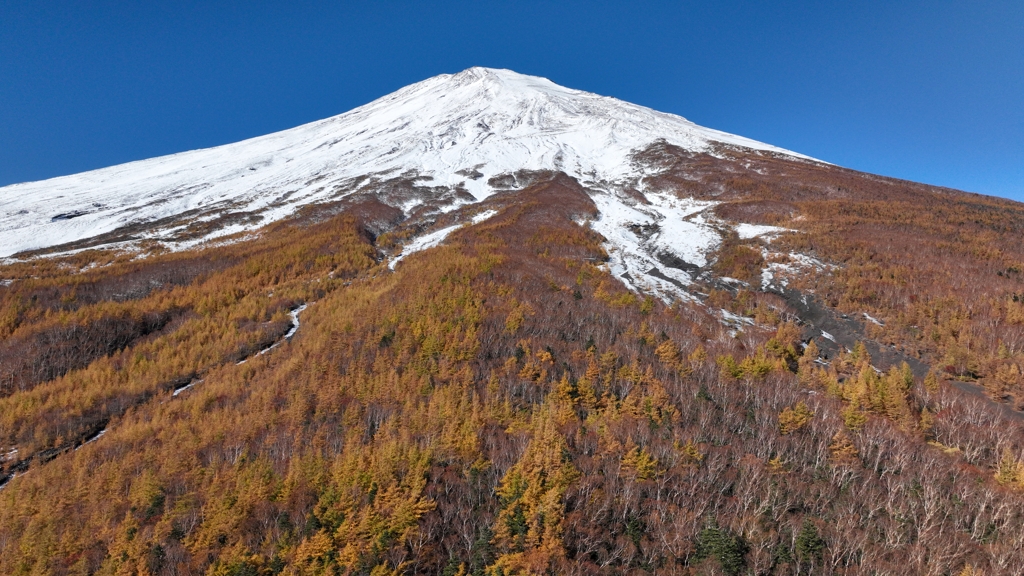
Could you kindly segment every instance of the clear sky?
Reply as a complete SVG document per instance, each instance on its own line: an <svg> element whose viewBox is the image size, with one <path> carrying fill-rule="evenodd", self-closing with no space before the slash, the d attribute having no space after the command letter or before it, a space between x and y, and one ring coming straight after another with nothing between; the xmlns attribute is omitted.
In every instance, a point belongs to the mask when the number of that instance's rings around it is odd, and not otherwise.
<svg viewBox="0 0 1024 576"><path fill-rule="evenodd" d="M225 144L341 113L415 81L477 65L510 69L683 116L699 124L757 139L851 168L1024 201L1024 0L1004 1L708 2L421 2L157 2L63 2L0 0L0 185L51 177L179 151Z"/></svg>

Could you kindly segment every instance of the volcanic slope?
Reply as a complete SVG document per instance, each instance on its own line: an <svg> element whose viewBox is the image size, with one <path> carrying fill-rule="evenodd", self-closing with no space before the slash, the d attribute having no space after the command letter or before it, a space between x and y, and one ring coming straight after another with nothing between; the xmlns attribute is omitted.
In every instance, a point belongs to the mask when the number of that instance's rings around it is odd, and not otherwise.
<svg viewBox="0 0 1024 576"><path fill-rule="evenodd" d="M702 128L681 118L609 98L561 87L547 80L503 70L472 68L461 73L430 78L339 116L235 144L177 154L35 183L19 184L1 189L0 255L81 240L121 228L188 214L199 220L234 211L259 216L262 224L290 215L298 206L348 195L373 181L408 174L451 189L453 202L479 200L493 193L488 178L521 170L559 170L588 183L624 181L636 173L628 154L660 138L690 150L706 150L711 143L728 143L761 150L784 151L740 137ZM238 224L219 233L235 232L246 225Z"/></svg>
<svg viewBox="0 0 1024 576"><path fill-rule="evenodd" d="M642 186L647 170L633 161L632 154L659 140L696 153L727 145L803 157L765 144L698 126L684 119L610 98L561 87L547 80L503 70L472 68L461 73L430 78L339 116L235 144L152 159L45 181L0 188L0 256L58 246L63 249L121 243L162 241L173 248L191 247L202 241L246 231L292 215L302 206L354 198L367 191L409 217L418 211L432 215L484 199L513 183L521 171L559 171L574 177L590 189L604 192L599 204L605 232L618 239L624 218L643 223L668 220L672 225L644 251L627 240L627 253L617 259L619 271L641 277L652 264L651 251L664 252L700 264L719 236L704 222L684 220L708 204L691 204L656 194L641 208L621 191Z"/></svg>
<svg viewBox="0 0 1024 576"><path fill-rule="evenodd" d="M505 71L474 69L425 81L335 119L229 146L2 189L8 221L47 240L8 248L0 289L0 574L530 574L534 573L847 574L1017 574L1024 563L1024 380L1024 207L1017 203L859 173L688 124L685 120ZM80 198L50 215L39 198Z"/></svg>

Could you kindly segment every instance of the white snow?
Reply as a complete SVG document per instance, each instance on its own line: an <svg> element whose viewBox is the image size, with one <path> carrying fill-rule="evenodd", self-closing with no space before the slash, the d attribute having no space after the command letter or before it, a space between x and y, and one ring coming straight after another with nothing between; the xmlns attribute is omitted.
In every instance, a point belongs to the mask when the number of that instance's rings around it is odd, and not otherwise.
<svg viewBox="0 0 1024 576"><path fill-rule="evenodd" d="M298 330L300 325L299 316L308 306L308 304L303 304L290 312L290 316L292 323L291 329L284 335L283 339L279 341L273 346L261 352L261 354L268 352L269 350L278 345L284 340L290 340Z"/></svg>
<svg viewBox="0 0 1024 576"><path fill-rule="evenodd" d="M181 394L192 388L196 385L204 381L200 379L196 379L192 381L187 385L173 391L172 397L176 397Z"/></svg>
<svg viewBox="0 0 1024 576"><path fill-rule="evenodd" d="M862 313L865 319L866 319L875 324L879 326L884 326L885 324L879 320L873 317L866 313Z"/></svg>
<svg viewBox="0 0 1024 576"><path fill-rule="evenodd" d="M800 272L800 266L793 264L789 264L778 262L769 262L766 267L762 270L762 289L766 290L775 285L783 288L788 287L789 283L788 275Z"/></svg>
<svg viewBox="0 0 1024 576"><path fill-rule="evenodd" d="M700 213L717 203L648 192L646 196L650 204L641 204L632 198L609 191L592 195L600 214L596 221L591 222L591 227L606 238L605 248L609 255L609 271L633 289L652 292L668 302L674 298L691 299L690 295L681 287L692 283L693 279L687 271L660 263L658 256L675 257L700 268L707 264L707 254L720 244L721 237L716 228L704 220ZM652 269L675 282L670 282L651 274Z"/></svg>
<svg viewBox="0 0 1024 576"><path fill-rule="evenodd" d="M833 342L836 342L834 336L829 333L825 331L821 331L821 336Z"/></svg>
<svg viewBox="0 0 1024 576"><path fill-rule="evenodd" d="M720 309L719 311L726 323L730 323L737 326L748 325L754 325L755 323L753 319L735 314L724 309Z"/></svg>
<svg viewBox="0 0 1024 576"><path fill-rule="evenodd" d="M431 179L422 182L432 186L463 187L479 201L492 193L487 178L523 169L561 169L588 187L601 187L635 178L637 168L629 162L631 152L661 139L687 149L711 152L716 142L807 158L752 140L697 126L685 119L614 99L558 86L548 80L504 70L472 68L460 73L427 79L344 114L288 130L214 148L180 153L48 180L0 187L0 256L91 238L129 224L145 223L191 211L194 219L211 219L222 213L245 211L260 213L263 221L228 226L201 239L205 240L252 229L286 217L305 204L336 199L378 181L410 173ZM667 219L665 235L679 227L685 238L676 248L696 259L709 241L699 224L675 218L688 207L660 205L655 209ZM169 229L182 227L180 222L145 233L146 237L166 240ZM484 175L473 180L456 172L477 170Z"/></svg>
<svg viewBox="0 0 1024 576"><path fill-rule="evenodd" d="M498 213L494 210L487 210L485 211L473 216L471 220L473 224L477 224L486 220Z"/></svg>
<svg viewBox="0 0 1024 576"><path fill-rule="evenodd" d="M397 264L405 257L413 253L421 251L441 244L448 235L453 231L459 228L462 224L458 224L446 227L416 238L411 242L403 246L401 253L392 258L388 265L389 269L394 270Z"/></svg>
<svg viewBox="0 0 1024 576"><path fill-rule="evenodd" d="M402 252L392 258L388 265L389 269L394 270L397 264L405 257L413 253L421 251L441 244L447 237L450 233L459 228L463 224L456 224L435 231L416 238L411 242L402 247ZM472 224L477 224L488 219L497 213L495 210L487 210L478 214L474 215L471 219Z"/></svg>
<svg viewBox="0 0 1024 576"><path fill-rule="evenodd" d="M788 287L790 277L803 273L808 268L819 270L826 270L834 267L807 255L796 253L771 253L765 250L764 254L766 259L779 258L788 260L788 262L769 261L762 271L762 289L766 290L772 287ZM792 230L783 230L788 232Z"/></svg>
<svg viewBox="0 0 1024 576"><path fill-rule="evenodd" d="M729 333L730 337L735 338L741 330L743 330L744 326L751 326L755 325L755 321L751 318L735 314L724 309L719 309L718 311L722 318L722 324L730 328Z"/></svg>
<svg viewBox="0 0 1024 576"><path fill-rule="evenodd" d="M107 433L107 429L105 428L98 433L94 436L90 438L82 444L75 448L75 451L79 450L82 447L89 444L94 442L105 435Z"/></svg>
<svg viewBox="0 0 1024 576"><path fill-rule="evenodd" d="M759 225L744 223L739 223L734 228L740 239L749 239L764 236L773 236L781 233L793 231L788 229L779 227L764 225Z"/></svg>
<svg viewBox="0 0 1024 576"><path fill-rule="evenodd" d="M279 346L284 342L289 340L297 331L300 325L299 316L308 306L308 304L302 304L302 305L291 311L290 314L292 326L287 333L272 345L258 352L257 355L263 355L269 352ZM244 359L236 363L238 366L246 363L248 359ZM177 396L177 392L173 395Z"/></svg>
<svg viewBox="0 0 1024 576"><path fill-rule="evenodd" d="M813 268L823 270L834 268L834 266L825 263L815 258L799 253L790 253L789 257L795 261L799 265Z"/></svg>

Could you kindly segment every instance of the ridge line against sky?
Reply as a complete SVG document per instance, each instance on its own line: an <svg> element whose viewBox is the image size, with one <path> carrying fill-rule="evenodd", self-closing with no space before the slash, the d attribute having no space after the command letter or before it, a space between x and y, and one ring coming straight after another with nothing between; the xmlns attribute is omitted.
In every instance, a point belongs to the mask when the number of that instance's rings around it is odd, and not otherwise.
<svg viewBox="0 0 1024 576"><path fill-rule="evenodd" d="M338 6L298 1L287 8L261 3L149 3L132 7L119 2L75 3L10 1L0 7L0 185L48 178L262 135L342 113L419 80L479 65L545 77L560 85L608 96L682 116L702 126L740 135L858 170L1024 201L1024 3L872 2L826 7L810 2L761 3L751 2L651 2L638 10L634 4L603 2L447 3L439 7L410 2L351 2Z"/></svg>

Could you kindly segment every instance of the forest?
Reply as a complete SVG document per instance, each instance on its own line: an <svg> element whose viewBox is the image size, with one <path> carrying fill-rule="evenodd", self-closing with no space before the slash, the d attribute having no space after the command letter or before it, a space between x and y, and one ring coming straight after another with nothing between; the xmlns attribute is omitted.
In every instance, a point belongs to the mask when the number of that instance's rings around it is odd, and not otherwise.
<svg viewBox="0 0 1024 576"><path fill-rule="evenodd" d="M383 203L313 208L243 239L174 253L155 248L145 256L103 249L9 261L0 270L0 391L0 574L292 575L385 574L503 575L524 574L1020 574L1024 563L1024 318L1024 206L735 149L711 157L656 144L637 158L663 170L656 184L682 195L716 199L719 219L777 225L793 231L770 240L729 238L712 258L714 273L743 283L695 288L696 298L667 302L628 290L607 271L603 238L584 224L598 213L587 191L566 175L550 174L466 209L496 215L458 229L439 247L409 255L391 271L384 256L414 231L398 225L383 235L378 222L391 216ZM902 362L882 367L862 343L829 357L787 300L760 288L761 269L780 254L804 254L829 265L812 274L794 274L788 285L863 323L865 338L927 366L924 372ZM721 322L720 308L749 319L740 330ZM294 336L292 313L304 304Z"/></svg>

